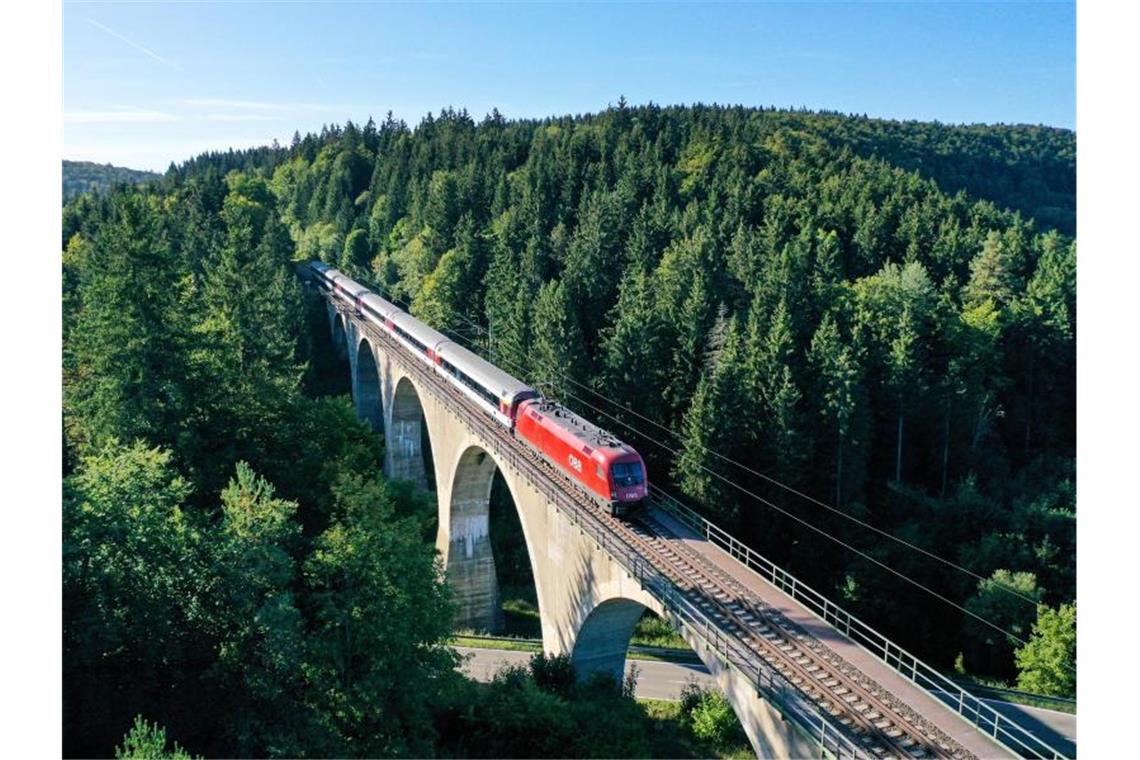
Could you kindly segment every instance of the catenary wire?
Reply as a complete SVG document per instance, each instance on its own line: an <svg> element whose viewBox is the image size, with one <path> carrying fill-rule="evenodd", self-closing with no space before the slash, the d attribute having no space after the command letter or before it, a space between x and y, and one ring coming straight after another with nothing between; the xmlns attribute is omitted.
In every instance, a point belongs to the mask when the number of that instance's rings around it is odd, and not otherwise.
<svg viewBox="0 0 1140 760"><path fill-rule="evenodd" d="M694 448L720 459L756 476L773 485L871 531L982 582L990 579L935 553L914 544L870 523L822 501L736 460L722 454L701 444L696 444ZM680 434L668 427L605 395L593 388L559 371L554 372L558 378L581 388L617 408L629 413L663 431L679 442L684 440ZM1039 601L999 583L996 588L1027 603L1036 606ZM607 415L628 429L657 444L652 438L626 421ZM489 335L489 331L461 314L456 314L460 319L484 335ZM566 394L582 403L587 403L567 390ZM713 472L703 465L697 464L702 469ZM669 447L662 447L672 452L677 453Z"/></svg>
<svg viewBox="0 0 1140 760"><path fill-rule="evenodd" d="M714 471L698 464L705 471L753 499L773 509L901 579L1009 638L1024 645L1027 641L961 605L949 598L824 530ZM624 421L566 390L566 395L594 411L629 428L648 441L676 456L682 456L680 451L634 428ZM525 376L533 374L515 361L502 357L504 361ZM391 296L385 289L377 287L397 305L408 306L407 302ZM654 486L667 496L681 503L677 498L659 486ZM467 346L471 351L476 347L471 339L466 339ZM1021 596L999 584L999 589ZM450 331L454 339L461 339L456 331Z"/></svg>

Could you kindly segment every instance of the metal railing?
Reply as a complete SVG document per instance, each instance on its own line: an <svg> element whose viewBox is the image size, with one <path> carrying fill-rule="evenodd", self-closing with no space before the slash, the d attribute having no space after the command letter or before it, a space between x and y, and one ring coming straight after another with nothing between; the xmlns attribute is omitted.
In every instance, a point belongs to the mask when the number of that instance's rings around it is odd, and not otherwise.
<svg viewBox="0 0 1140 760"><path fill-rule="evenodd" d="M954 678L952 680L966 690L979 695L987 694L997 700L1016 703L1018 699L1030 706L1038 706L1031 703L1038 702L1063 708L1068 708L1063 711L1075 714L1077 702L1075 699L1041 694L1014 689L990 686L966 680Z"/></svg>
<svg viewBox="0 0 1140 760"><path fill-rule="evenodd" d="M1067 760L1064 754L1009 718L950 678L924 662L786 571L757 553L728 533L657 487L650 486L654 504L718 547L766 581L801 604L935 699L944 704L966 721L1010 751L1025 757Z"/></svg>
<svg viewBox="0 0 1140 760"><path fill-rule="evenodd" d="M497 455L499 464L528 475L528 482L551 504L562 513L662 605L670 622L683 633L687 632L705 651L746 678L759 696L765 698L828 757L874 760L872 755L852 741L839 722L823 711L776 669L770 666L737 638L728 635L649 561L587 510L582 509L565 491L555 487L531 458L522 456L515 448L518 444L488 418L471 410L462 398L429 372L421 361L404 355L405 349L373 325L357 320L358 329L376 344L384 344L389 355L408 372L440 393L458 401L448 409L480 436L487 448ZM334 299L333 303L344 313L354 317L352 310Z"/></svg>

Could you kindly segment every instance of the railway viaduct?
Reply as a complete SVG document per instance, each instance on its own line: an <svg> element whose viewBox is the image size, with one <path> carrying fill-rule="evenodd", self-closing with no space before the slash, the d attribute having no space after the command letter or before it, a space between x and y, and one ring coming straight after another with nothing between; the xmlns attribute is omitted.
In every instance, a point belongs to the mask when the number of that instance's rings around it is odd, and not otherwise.
<svg viewBox="0 0 1140 760"><path fill-rule="evenodd" d="M431 463L439 508L437 544L459 611L459 627L492 629L498 613L498 591L489 531L489 505L494 471L500 470L516 507L532 568L540 613L544 651L570 655L579 673L610 672L620 683L632 630L646 608L669 620L669 611L605 549L518 468L517 456L499 441L473 426L456 410L454 397L439 393L443 389L367 325L329 305L334 342L347 353L352 376L352 395L358 416L384 435L386 475L428 486L427 461ZM818 743L791 727L744 676L729 666L711 648L681 630L727 695L759 757L811 757L819 754ZM424 440L431 448L425 457Z"/></svg>
<svg viewBox="0 0 1140 760"><path fill-rule="evenodd" d="M349 361L353 400L358 416L384 435L386 475L427 486L431 480L438 498L438 531L436 541L458 607L459 627L494 628L498 611L498 593L489 527L489 507L493 476L500 471L517 510L533 573L545 652L570 656L580 676L600 671L611 673L620 683L630 637L645 608L672 623L708 668L733 707L758 757L872 757L809 697L803 695L758 659L751 661L718 615L693 603L645 560L572 500L552 475L542 476L509 434L472 408L416 358L342 304L326 301L333 342ZM955 712L927 693L917 710L946 712L941 725L967 749L961 757L1009 757L1008 741L998 744L984 736L991 728L980 715L963 721L962 696ZM755 576L756 565L730 545L722 558L729 575ZM844 623L824 601L823 614L807 621L812 625L861 651L831 626ZM905 678L890 670L901 685L890 684L895 694L921 677L916 665ZM876 657L866 656L871 665L892 659L889 644ZM998 725L995 719L991 733L1008 739ZM1028 756L1060 757L1047 749ZM898 664L907 667L904 651L897 650ZM852 620L848 616L845 631L852 639ZM771 580L779 586L778 568L773 568Z"/></svg>

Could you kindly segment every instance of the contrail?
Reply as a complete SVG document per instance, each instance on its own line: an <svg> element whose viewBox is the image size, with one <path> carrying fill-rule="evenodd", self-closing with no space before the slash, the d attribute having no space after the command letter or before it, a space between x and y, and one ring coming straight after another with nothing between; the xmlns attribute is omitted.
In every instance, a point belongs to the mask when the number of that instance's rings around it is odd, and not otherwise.
<svg viewBox="0 0 1140 760"><path fill-rule="evenodd" d="M175 63L161 56L149 49L133 41L104 25L92 19L88 18L89 23L122 41L134 48L159 62L176 69L180 68Z"/></svg>

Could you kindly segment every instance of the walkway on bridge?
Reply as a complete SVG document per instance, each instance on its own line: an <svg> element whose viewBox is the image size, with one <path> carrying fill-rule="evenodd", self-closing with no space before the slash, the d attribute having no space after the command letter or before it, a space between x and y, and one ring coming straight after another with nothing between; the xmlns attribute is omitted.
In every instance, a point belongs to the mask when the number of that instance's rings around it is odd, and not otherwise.
<svg viewBox="0 0 1140 760"><path fill-rule="evenodd" d="M757 598L782 614L867 676L979 758L1008 757L1010 752L991 740L925 691L921 689L808 609L708 540L695 532L664 510L653 508L654 517L669 528L684 544L748 589Z"/></svg>

